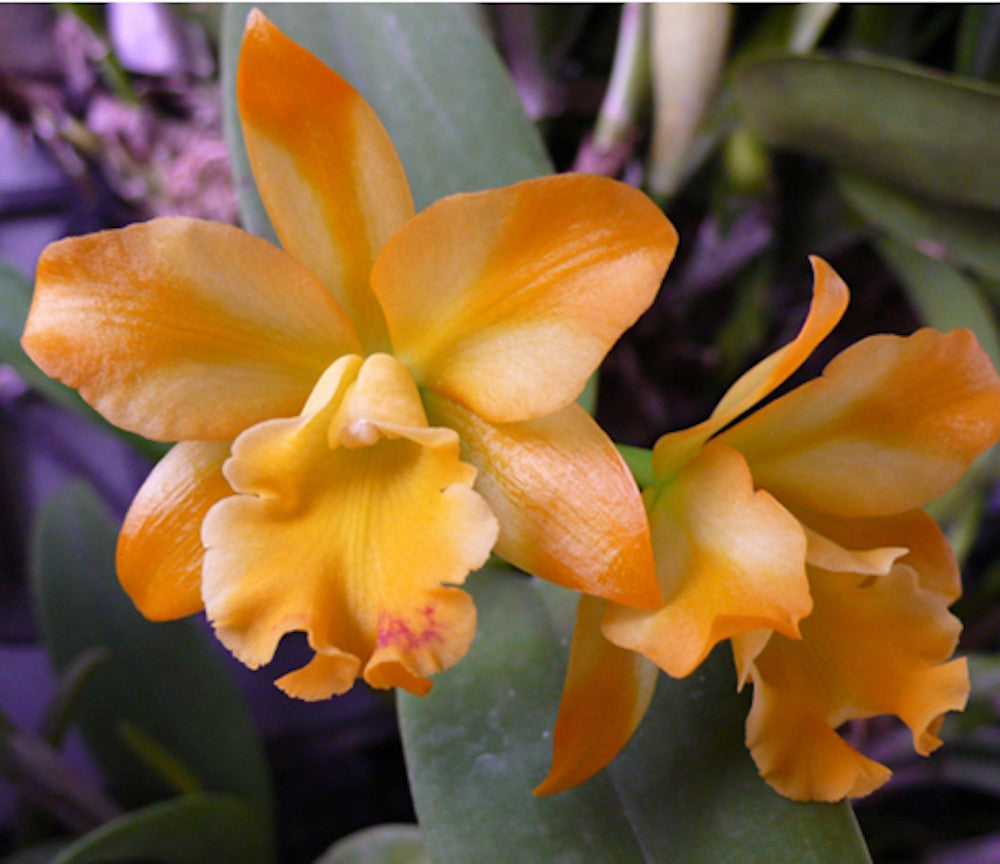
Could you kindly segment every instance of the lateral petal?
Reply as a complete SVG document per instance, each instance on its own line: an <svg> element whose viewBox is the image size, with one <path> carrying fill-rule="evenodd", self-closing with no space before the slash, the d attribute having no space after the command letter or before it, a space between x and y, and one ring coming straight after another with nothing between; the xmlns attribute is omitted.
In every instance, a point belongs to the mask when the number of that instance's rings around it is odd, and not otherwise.
<svg viewBox="0 0 1000 864"><path fill-rule="evenodd" d="M34 298L21 344L43 371L80 391L81 395L113 424L156 440L232 440L245 428L268 417L296 415L320 374L337 356L357 349L358 341L352 325L315 277L280 249L231 225L171 216L121 229L61 240L46 247L38 263Z"/></svg>
<svg viewBox="0 0 1000 864"><path fill-rule="evenodd" d="M856 752L834 730L849 720L888 714L898 716L911 730L916 751L924 756L942 743L936 736L945 712L963 708L970 688L965 660L949 660L957 641L960 623L947 612L945 598L922 588L914 570L900 563L888 574L874 579L810 569L810 584L815 602L815 612L802 622L802 640L789 640L776 633L752 663L751 675L754 685L753 704L747 722L747 743L763 777L781 793L796 800L831 800L868 794L888 779L889 770Z"/></svg>
<svg viewBox="0 0 1000 864"><path fill-rule="evenodd" d="M949 604L958 599L962 591L960 570L949 541L937 523L924 510L913 510L887 516L863 518L844 518L796 509L795 515L811 533L819 534L842 547L854 550L871 550L884 554L902 550L904 554L895 556L894 561L907 565L917 573L921 589L941 595ZM846 566L832 567L830 561L809 560L810 564L829 570L838 570L844 572L869 572Z"/></svg>
<svg viewBox="0 0 1000 864"><path fill-rule="evenodd" d="M611 606L603 623L603 634L616 645L642 653L670 675L683 678L700 665L715 644L734 635L764 628L797 637L801 621L812 609L805 571L806 539L800 524L764 490L755 491L748 467L736 451L710 442L696 459L681 469L670 483L646 491L656 568L666 605L654 612Z"/></svg>
<svg viewBox="0 0 1000 864"><path fill-rule="evenodd" d="M413 213L413 204L404 169L388 135L374 112L351 86L316 57L285 36L256 9L249 14L240 56L237 78L237 97L247 150L257 185L282 246L318 275L358 328L368 352L387 348L384 319L369 285L372 263L387 240Z"/></svg>
<svg viewBox="0 0 1000 864"><path fill-rule="evenodd" d="M766 397L796 371L837 324L846 310L849 299L848 287L824 260L814 256L810 258L814 277L812 301L805 321L795 339L760 362L737 380L724 395L708 420L687 429L667 434L660 438L653 451L654 469L657 475L664 478L693 457L710 437Z"/></svg>
<svg viewBox="0 0 1000 864"><path fill-rule="evenodd" d="M395 352L422 386L435 390L492 422L522 421L548 414L572 401L617 339L653 301L677 245L676 232L659 209L640 192L617 181L589 175L560 175L525 181L500 190L450 196L429 207L394 236L376 262L372 285L384 308Z"/></svg>
<svg viewBox="0 0 1000 864"><path fill-rule="evenodd" d="M202 585L206 610L220 640L252 669L270 660L281 636L294 630L305 631L318 659L278 682L290 694L315 700L348 690L359 673L375 687L399 686L423 694L431 687L427 678L463 657L475 632L475 610L467 595L456 586L485 561L496 538L497 524L484 501L471 488L476 470L459 460L458 436L448 430L388 430L376 425L381 405L371 405L374 436L354 434L348 427L362 418L356 392L384 393L396 383L392 401L411 404L403 414L404 421L420 403L415 387L392 357L379 360L369 370L359 356L339 359L316 387L329 398L309 400L310 411L296 418L266 421L239 436L224 470L236 494L215 504L204 521L202 538L207 548Z"/></svg>
<svg viewBox="0 0 1000 864"><path fill-rule="evenodd" d="M174 446L155 467L140 489L125 518L119 537L116 556L116 567L121 584L141 612L150 620L168 620L196 613L202 609L201 576L204 551L200 536L202 520L212 505L233 493L222 472L222 466L229 454L229 444L224 442L183 442Z"/></svg>
<svg viewBox="0 0 1000 864"><path fill-rule="evenodd" d="M1000 377L970 331L958 330L945 334L925 328L908 337L883 335L866 338L843 351L827 366L822 376L793 390L721 433L718 439L744 453L757 483L788 505L844 516L880 516L917 508L954 485L975 458L1000 437Z"/></svg>
<svg viewBox="0 0 1000 864"><path fill-rule="evenodd" d="M582 594L579 603L567 675L553 737L553 760L549 774L534 790L534 795L545 796L569 789L587 780L610 762L626 744L644 716L654 692L658 669L641 655L615 646L602 635L599 625L608 602Z"/></svg>
<svg viewBox="0 0 1000 864"><path fill-rule="evenodd" d="M836 542L826 535L815 531L803 524L807 539L807 564L827 570L839 572L849 572L870 576L884 575L890 571L897 560L906 555L908 550L901 546L885 546L869 548L855 548Z"/></svg>
<svg viewBox="0 0 1000 864"><path fill-rule="evenodd" d="M493 424L438 394L424 393L424 401L433 422L456 430L462 440L464 456L479 470L476 486L501 524L496 553L523 570L569 588L635 606L652 607L662 602L655 578L647 521L637 486L616 448L588 414L574 403L547 417L521 423Z"/></svg>

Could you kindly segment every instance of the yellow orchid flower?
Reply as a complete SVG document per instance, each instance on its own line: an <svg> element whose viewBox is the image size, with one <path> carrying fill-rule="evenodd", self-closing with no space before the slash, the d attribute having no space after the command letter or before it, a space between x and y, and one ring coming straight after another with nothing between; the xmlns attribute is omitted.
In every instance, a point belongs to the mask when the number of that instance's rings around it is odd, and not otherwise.
<svg viewBox="0 0 1000 864"><path fill-rule="evenodd" d="M970 688L965 659L952 659L961 625L946 609L961 594L958 567L943 533L921 507L956 483L974 459L1000 437L1000 378L970 332L923 329L908 337L881 335L862 340L837 356L819 377L748 413L785 381L836 325L848 305L848 289L827 263L814 258L814 298L806 321L796 338L737 380L705 423L661 437L653 451L656 482L644 492L664 606L642 611L592 597L582 598L556 733L552 771L535 792L548 795L584 781L614 757L634 731L648 706L659 668L678 678L692 673L719 641L731 639L739 685L753 682L753 701L745 732L748 746L762 776L779 792L792 799L830 801L867 794L889 779L890 771L852 748L836 731L849 720L894 714L911 729L915 751L925 755L941 744L937 734L945 712L963 708Z"/></svg>
<svg viewBox="0 0 1000 864"><path fill-rule="evenodd" d="M160 621L205 610L221 641L250 668L268 663L286 632L305 631L315 657L276 683L290 695L313 700L348 691L358 676L372 685L427 693L429 676L462 658L475 632L475 605L459 585L493 551L533 574L624 604L652 607L660 600L641 498L613 444L574 400L616 339L651 304L676 246L676 233L661 212L638 191L604 178L565 174L443 199L416 216L401 161L373 111L350 85L254 11L249 17L238 68L238 105L253 173L283 249L228 225L174 217L57 242L43 252L23 346L42 370L75 388L112 423L150 438L178 441L141 488L123 524L117 555L119 579L144 615Z"/></svg>

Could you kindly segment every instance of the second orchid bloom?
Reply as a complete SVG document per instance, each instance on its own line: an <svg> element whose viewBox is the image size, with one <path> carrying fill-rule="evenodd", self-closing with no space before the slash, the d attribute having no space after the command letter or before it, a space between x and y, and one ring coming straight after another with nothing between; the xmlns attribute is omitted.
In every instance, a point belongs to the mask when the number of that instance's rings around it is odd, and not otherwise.
<svg viewBox="0 0 1000 864"><path fill-rule="evenodd" d="M946 711L963 708L970 688L965 660L952 658L961 624L947 610L961 591L957 562L941 530L920 508L956 483L976 457L1000 438L1000 377L969 331L944 334L924 328L908 338L884 335L866 338L835 357L821 376L759 407L793 373L838 322L848 304L848 288L825 262L814 258L815 295L806 321L795 340L757 365L730 388L708 420L690 429L665 435L652 451L656 482L644 492L664 606L650 612L583 597L556 734L553 768L537 793L548 794L581 782L613 758L635 730L650 700L659 668L678 678L692 673L719 641L731 640L738 684L753 682L753 701L746 728L747 744L763 777L785 796L802 800L831 800L867 794L887 780L890 771L851 747L837 732L847 721L894 714L911 729L915 751L925 755L941 744L936 734Z"/></svg>
<svg viewBox="0 0 1000 864"><path fill-rule="evenodd" d="M615 181L587 176L550 176L495 191L447 197L416 216L401 162L374 112L345 81L254 11L248 21L238 71L238 103L250 162L282 249L228 225L174 217L55 243L42 255L23 345L42 370L74 387L112 423L150 438L180 441L152 472L126 516L118 549L119 580L149 618L170 619L204 609L221 640L251 668L268 663L284 633L304 630L316 656L277 683L292 695L314 700L345 692L359 675L372 685L427 692L431 675L462 658L473 638L476 616L471 597L458 587L494 550L514 564L558 583L629 605L652 607L659 602L645 515L631 476L610 440L574 401L613 343L652 302L677 244L675 231L660 211L639 192Z"/></svg>

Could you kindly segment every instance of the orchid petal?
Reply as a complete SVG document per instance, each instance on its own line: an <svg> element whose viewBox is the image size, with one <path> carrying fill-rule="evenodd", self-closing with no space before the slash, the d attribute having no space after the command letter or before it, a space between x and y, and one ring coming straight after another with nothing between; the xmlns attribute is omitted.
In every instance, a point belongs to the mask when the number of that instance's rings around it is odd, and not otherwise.
<svg viewBox="0 0 1000 864"><path fill-rule="evenodd" d="M711 443L669 483L646 491L655 561L665 605L655 612L610 606L602 628L605 636L619 646L640 652L673 677L687 676L702 662L717 642L740 633L766 627L796 638L800 620L810 612L811 604L805 570L806 539L799 523L764 490L755 491L748 467L736 451Z"/></svg>
<svg viewBox="0 0 1000 864"><path fill-rule="evenodd" d="M948 604L958 599L962 591L960 570L949 541L937 523L924 510L913 510L887 516L863 518L844 518L796 509L795 513L810 537L810 556L813 552L812 539L819 534L828 542L849 550L865 550L864 555L883 555L908 566L916 572L922 589L940 595ZM823 569L868 574L876 571L854 568L847 559L838 561L807 556L809 564ZM888 569L877 573L882 576Z"/></svg>
<svg viewBox="0 0 1000 864"><path fill-rule="evenodd" d="M34 299L22 342L29 355L48 374L79 390L83 397L114 424L150 438L166 440L233 440L243 429L266 418L297 414L322 370L339 355L358 349L353 327L313 275L281 250L230 225L173 217L52 243L42 254L38 266Z"/></svg>
<svg viewBox="0 0 1000 864"><path fill-rule="evenodd" d="M411 221L388 242L373 271L373 288L385 310L394 350L422 387L431 388L494 423L530 420L561 408L575 398L613 344L652 302L676 247L676 233L661 211L637 190L606 178L583 175L561 175L522 182L504 189L444 198Z"/></svg>
<svg viewBox="0 0 1000 864"><path fill-rule="evenodd" d="M806 562L811 566L838 572L851 572L869 576L885 575L890 572L896 561L907 554L907 547L893 546L855 549L838 543L802 524L807 540Z"/></svg>
<svg viewBox="0 0 1000 864"><path fill-rule="evenodd" d="M387 239L413 215L413 204L405 174L391 140L372 109L348 83L309 52L285 36L256 9L250 13L240 55L237 77L238 103L248 155L261 196L283 247L315 273L352 318L368 350L387 348L383 315L370 289L369 278L373 262Z"/></svg>
<svg viewBox="0 0 1000 864"><path fill-rule="evenodd" d="M976 457L1000 437L1000 378L969 330L956 330L946 335L926 328L908 337L871 336L843 351L827 367L823 375L791 391L720 434L718 439L739 450L749 462L755 481L787 505L845 516L879 516L917 508L954 485Z"/></svg>
<svg viewBox="0 0 1000 864"><path fill-rule="evenodd" d="M663 435L653 450L654 470L659 477L666 478L676 469L694 457L705 442L714 434L769 395L799 368L841 319L848 305L849 293L845 284L830 266L819 257L811 257L814 279L812 300L806 319L794 340L770 355L739 378L725 394L708 420L690 428Z"/></svg>
<svg viewBox="0 0 1000 864"><path fill-rule="evenodd" d="M619 648L606 640L599 629L608 602L583 594L579 603L566 681L553 736L553 762L548 777L533 790L536 795L551 795L582 783L610 762L628 741L644 716L654 692L658 669L641 655Z"/></svg>
<svg viewBox="0 0 1000 864"><path fill-rule="evenodd" d="M318 657L301 670L281 678L280 686L292 695L313 699L347 691L358 674L375 687L400 686L420 694L429 690L428 676L458 661L467 650L475 630L475 610L467 595L458 588L469 571L483 565L496 538L497 524L484 501L471 488L476 470L459 460L459 441L451 430L427 428L414 384L398 361L384 354L364 361L358 356L341 357L321 378L301 417L267 421L246 431L235 441L224 471L236 494L217 503L205 518L202 536L207 549L202 582L206 611L220 639L243 662L254 668L270 660L281 637L292 630L304 630ZM389 404L403 405L397 426L386 422L380 397L389 394ZM423 425L408 427L405 423L417 415Z"/></svg>
<svg viewBox="0 0 1000 864"><path fill-rule="evenodd" d="M776 633L753 661L751 675L754 685L753 704L747 722L747 743L763 777L782 794L793 799L830 801L869 793L888 779L890 771L853 750L834 730L849 720L886 714L898 716L911 730L916 751L924 756L942 743L936 736L945 712L963 708L970 688L965 660L947 661L956 645L960 624L946 609L946 599L921 587L916 572L900 563L888 575L872 578L810 569L810 583L816 609L802 624L802 640L789 640ZM739 640L733 640L738 666L741 662Z"/></svg>
<svg viewBox="0 0 1000 864"><path fill-rule="evenodd" d="M587 413L574 403L547 417L521 423L491 424L458 404L435 394L425 394L425 404L434 422L457 430L462 440L464 456L479 469L476 489L485 497L501 526L495 552L521 569L561 585L629 605L651 607L661 602L655 578L647 523L638 488L613 444Z"/></svg>
<svg viewBox="0 0 1000 864"><path fill-rule="evenodd" d="M143 615L152 620L168 620L199 612L203 607L201 592L201 574L204 551L200 537L201 523L209 507L233 492L222 472L222 466L229 454L229 444L222 442L183 442L174 446L155 467L140 489L125 518L118 540L116 566L120 582Z"/></svg>

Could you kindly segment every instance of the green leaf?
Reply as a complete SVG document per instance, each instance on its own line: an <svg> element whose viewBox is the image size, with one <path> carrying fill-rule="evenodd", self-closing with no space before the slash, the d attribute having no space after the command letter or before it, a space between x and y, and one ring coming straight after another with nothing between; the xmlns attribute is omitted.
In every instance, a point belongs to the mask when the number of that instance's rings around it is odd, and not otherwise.
<svg viewBox="0 0 1000 864"><path fill-rule="evenodd" d="M479 615L477 638L469 654L453 668L436 677L431 695L421 698L402 693L398 705L414 804L434 864L463 864L478 860L499 864L529 861L591 862L642 861L640 848L607 777L601 777L582 788L548 798L534 798L530 791L546 776L551 749L550 735L564 670L564 655L569 641L561 640L547 613L544 598L528 579L509 570L489 567L469 579ZM590 842L580 835L585 828Z"/></svg>
<svg viewBox="0 0 1000 864"><path fill-rule="evenodd" d="M33 731L19 728L5 718L0 718L0 777L15 790L22 800L48 815L65 827L75 831L87 830L117 816L120 811L116 803L109 798L94 779L85 775L67 761L63 754Z"/></svg>
<svg viewBox="0 0 1000 864"><path fill-rule="evenodd" d="M79 655L62 671L56 684L56 688L45 709L41 724L41 733L45 740L55 747L61 746L73 718L80 698L93 674L99 666L107 660L107 652L99 648L85 650Z"/></svg>
<svg viewBox="0 0 1000 864"><path fill-rule="evenodd" d="M794 861L800 864L851 864L870 861L848 805L796 804L778 796L760 779L742 742L747 700L736 693L731 659L719 651L691 678L680 682L661 677L658 694L639 731L611 768L576 789L547 798L534 798L530 791L548 772L553 727L564 673L576 595L497 568L480 572L469 580L479 613L478 636L467 658L436 678L433 692L423 699L404 694L398 703L415 807L434 864L464 864L478 859L496 864L531 861L699 864L758 864L763 861Z"/></svg>
<svg viewBox="0 0 1000 864"><path fill-rule="evenodd" d="M994 280L1000 280L1000 215L987 211L947 206L914 196L852 173L840 172L837 178L838 189L847 202L864 220L868 227L887 234L935 259L955 266L968 268Z"/></svg>
<svg viewBox="0 0 1000 864"><path fill-rule="evenodd" d="M136 610L115 577L114 556L118 525L88 486L76 482L59 491L40 515L33 547L33 603L54 667L62 672L82 653L96 648L106 650L108 660L95 670L79 700L77 718L91 753L97 758L114 795L127 806L141 805L174 792L167 777L156 771L126 730L137 730L158 746L157 755L168 754L207 790L233 793L256 805L261 823L267 823L271 804L269 778L260 741L240 694L203 630L192 619L166 623L149 623Z"/></svg>
<svg viewBox="0 0 1000 864"><path fill-rule="evenodd" d="M1000 210L1000 151L995 144L1000 136L1000 88L955 77L940 76L904 62L841 60L814 56L777 59L744 68L733 86L746 122L771 144L824 159L910 191L951 205Z"/></svg>
<svg viewBox="0 0 1000 864"><path fill-rule="evenodd" d="M995 314L986 301L981 290L974 280L961 274L948 264L930 257L891 239L883 238L877 244L879 251L890 267L900 278L910 298L927 324L945 332L955 328L967 328L971 330L996 367L1000 368L1000 343Z"/></svg>
<svg viewBox="0 0 1000 864"><path fill-rule="evenodd" d="M384 123L403 161L418 210L449 193L498 187L553 170L539 136L523 112L514 87L493 46L481 30L472 9L461 5L413 4L264 4L259 7L287 35L310 50L358 89ZM248 229L268 237L267 220L256 192L242 143L235 98L235 73L241 39L249 5L233 5L226 10L223 32L222 61L227 130L244 221Z"/></svg>
<svg viewBox="0 0 1000 864"><path fill-rule="evenodd" d="M1000 10L993 4L967 4L962 7L956 41L955 71L961 74L976 78L995 81L1000 70Z"/></svg>
<svg viewBox="0 0 1000 864"><path fill-rule="evenodd" d="M661 674L650 711L630 743L609 770L650 862L669 861L673 864L754 864L773 861L793 861L799 864L860 864L871 860L851 810L847 804L802 804L785 799L769 788L759 776L744 744L744 724L749 705L748 694L736 694L732 657L728 648L718 648L690 678L678 681Z"/></svg>
<svg viewBox="0 0 1000 864"><path fill-rule="evenodd" d="M67 847L67 843L62 841L40 843L26 847L0 858L0 864L52 864L53 859L63 850Z"/></svg>
<svg viewBox="0 0 1000 864"><path fill-rule="evenodd" d="M50 864L92 864L96 861L135 864L140 861L163 864L266 864L274 860L268 828L261 822L259 810L246 802L228 795L194 794L152 805L114 820L82 837L52 860Z"/></svg>
<svg viewBox="0 0 1000 864"><path fill-rule="evenodd" d="M419 827L415 825L387 824L358 831L339 841L317 860L314 864L432 864L425 847Z"/></svg>

